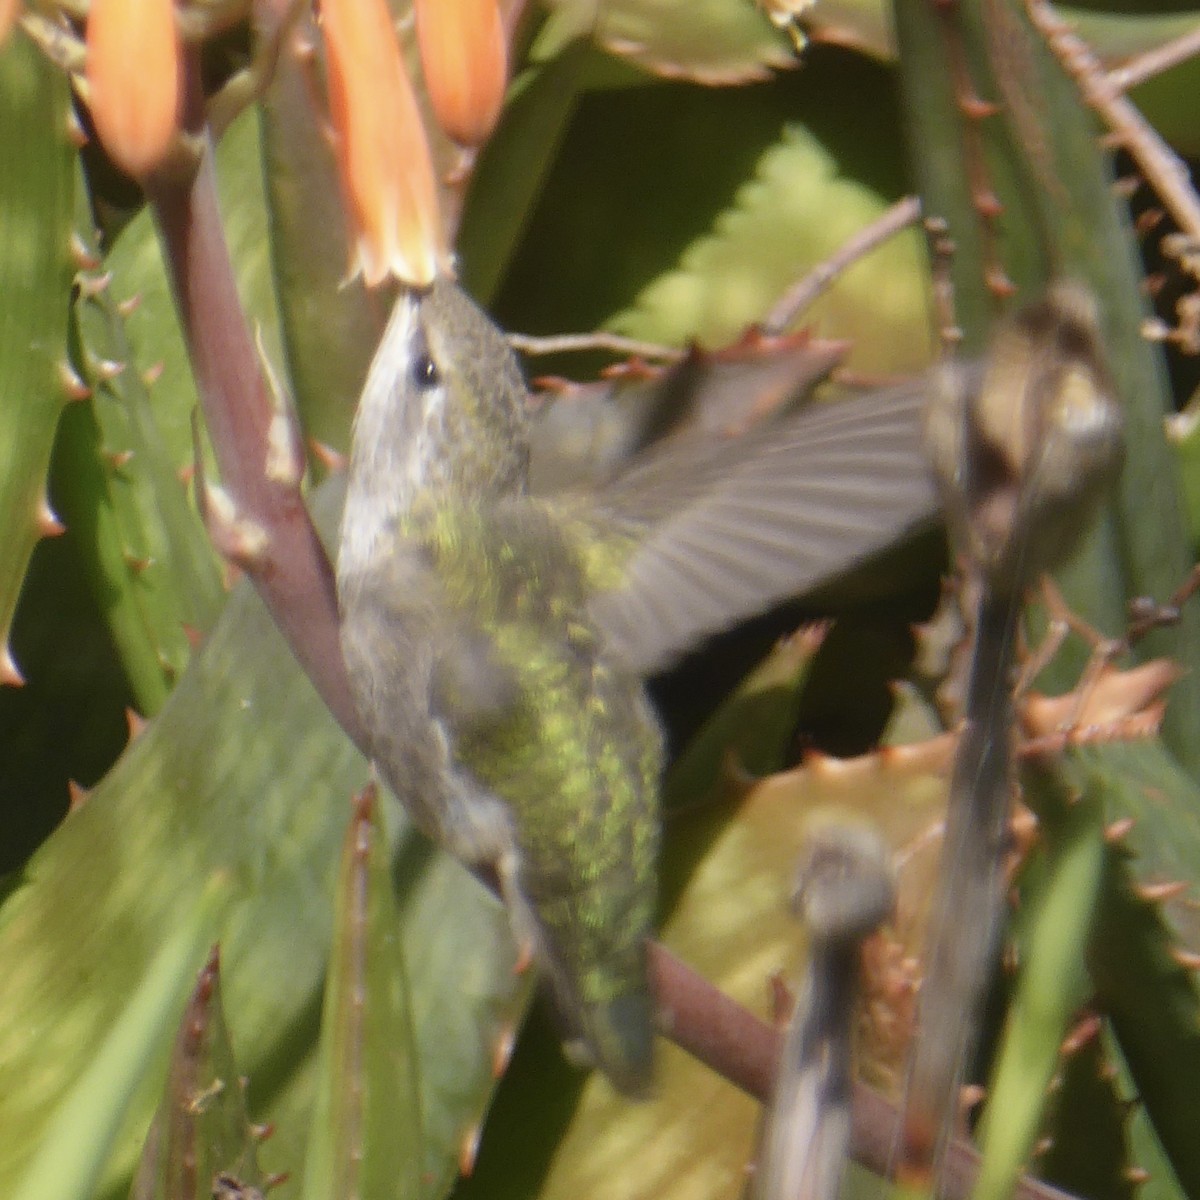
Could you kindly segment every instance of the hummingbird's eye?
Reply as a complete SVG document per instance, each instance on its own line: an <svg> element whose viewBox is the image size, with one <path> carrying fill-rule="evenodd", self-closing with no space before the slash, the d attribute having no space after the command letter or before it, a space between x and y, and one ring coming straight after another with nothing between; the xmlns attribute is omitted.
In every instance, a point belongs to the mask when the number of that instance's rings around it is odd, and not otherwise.
<svg viewBox="0 0 1200 1200"><path fill-rule="evenodd" d="M425 390L437 387L441 382L441 376L437 366L432 357L426 352L420 352L413 358L411 369L412 381L419 390Z"/></svg>

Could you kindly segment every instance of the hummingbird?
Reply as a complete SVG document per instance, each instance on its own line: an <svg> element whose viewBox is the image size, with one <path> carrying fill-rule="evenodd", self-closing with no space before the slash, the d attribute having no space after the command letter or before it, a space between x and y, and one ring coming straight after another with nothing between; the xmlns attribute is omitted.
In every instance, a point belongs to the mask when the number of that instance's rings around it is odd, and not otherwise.
<svg viewBox="0 0 1200 1200"><path fill-rule="evenodd" d="M530 400L519 365L503 334L454 281L445 278L399 296L368 374L356 413L337 567L342 650L376 768L421 830L468 866L494 872L518 943L538 962L572 1047L628 1095L645 1095L652 1080L655 1004L647 974L646 946L655 920L664 739L643 682L710 635L845 569L933 518L937 504L922 448L920 388L904 388L837 404L818 404L734 438L686 430L654 444L602 481L539 496L530 489Z"/></svg>

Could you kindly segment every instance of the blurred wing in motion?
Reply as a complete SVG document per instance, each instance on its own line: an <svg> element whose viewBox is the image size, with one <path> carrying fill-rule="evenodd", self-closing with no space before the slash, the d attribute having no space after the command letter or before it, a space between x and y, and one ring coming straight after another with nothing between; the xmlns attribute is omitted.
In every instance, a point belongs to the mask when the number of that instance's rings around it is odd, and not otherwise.
<svg viewBox="0 0 1200 1200"><path fill-rule="evenodd" d="M688 434L666 441L600 493L601 520L624 535L622 562L598 565L600 589L590 612L624 666L643 674L661 670L703 639L784 600L824 583L935 519L938 506L921 437L926 384L921 382L836 403L814 405L734 439Z"/></svg>

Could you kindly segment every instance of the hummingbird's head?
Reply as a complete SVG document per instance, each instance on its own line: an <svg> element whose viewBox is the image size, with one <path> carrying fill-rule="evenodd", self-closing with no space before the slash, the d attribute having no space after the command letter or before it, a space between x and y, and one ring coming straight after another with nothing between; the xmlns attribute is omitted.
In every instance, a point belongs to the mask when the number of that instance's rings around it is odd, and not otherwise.
<svg viewBox="0 0 1200 1200"><path fill-rule="evenodd" d="M439 279L426 289L406 291L398 298L367 376L355 420L344 532L352 532L357 541L373 542L397 515L407 512L419 498L485 499L525 490L529 452L525 384L517 361L502 333L453 280Z"/></svg>

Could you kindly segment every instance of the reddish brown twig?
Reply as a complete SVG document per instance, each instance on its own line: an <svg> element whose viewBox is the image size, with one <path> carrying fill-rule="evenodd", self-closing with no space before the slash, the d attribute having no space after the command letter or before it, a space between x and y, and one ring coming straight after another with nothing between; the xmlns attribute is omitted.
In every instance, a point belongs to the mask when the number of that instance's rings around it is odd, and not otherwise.
<svg viewBox="0 0 1200 1200"><path fill-rule="evenodd" d="M658 943L650 943L650 968L659 999L665 1036L745 1092L764 1102L770 1094L778 1056L780 1033L743 1008ZM888 1174L899 1116L896 1107L867 1086L857 1082L854 1088L851 1157L879 1175ZM946 1152L941 1181L947 1200L965 1200L969 1195L979 1167L979 1154L963 1140L952 1140ZM1023 1178L1014 1193L1018 1200L1070 1200L1069 1194L1037 1180Z"/></svg>
<svg viewBox="0 0 1200 1200"><path fill-rule="evenodd" d="M774 306L763 322L763 331L768 334L780 334L847 269L887 240L920 219L921 205L918 196L907 196L891 205L882 215L845 242L836 252L790 287Z"/></svg>
<svg viewBox="0 0 1200 1200"><path fill-rule="evenodd" d="M294 434L280 414L262 374L254 342L242 310L218 209L211 152L204 134L204 104L199 81L199 48L192 47L186 52L187 94L185 129L203 146L196 171L189 176L164 175L149 182L147 191L162 238L166 261L206 423L235 520L261 533L253 559L238 564L247 570L297 658L340 723L361 746L363 740L341 656L333 572L300 493L300 448L289 471L286 439Z"/></svg>

